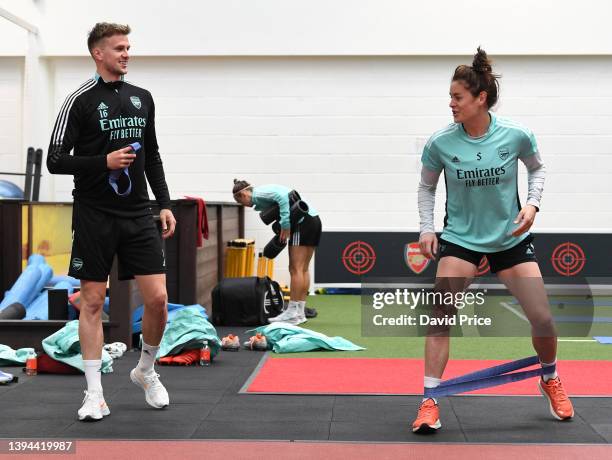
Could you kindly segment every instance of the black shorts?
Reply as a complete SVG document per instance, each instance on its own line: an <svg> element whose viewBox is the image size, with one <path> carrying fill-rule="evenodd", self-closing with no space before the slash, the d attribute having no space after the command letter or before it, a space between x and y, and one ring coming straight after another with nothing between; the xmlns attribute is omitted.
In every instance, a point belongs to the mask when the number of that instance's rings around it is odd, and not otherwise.
<svg viewBox="0 0 612 460"><path fill-rule="evenodd" d="M492 253L484 253L472 250L450 242L440 239L439 252L439 258L450 256L456 257L469 262L478 267L483 255L487 257L491 272L494 273L514 266L524 262L537 262L535 251L533 244L532 244L534 237L530 234L515 246L503 251Z"/></svg>
<svg viewBox="0 0 612 460"><path fill-rule="evenodd" d="M73 206L72 227L73 233L72 252L69 270L69 275L78 279L97 281L107 281L116 254L118 258L119 280L131 279L136 275L162 274L166 272L162 240L153 216L149 215L133 218L127 218L111 215L84 204L75 201Z"/></svg>
<svg viewBox="0 0 612 460"><path fill-rule="evenodd" d="M318 247L322 231L322 224L320 218L317 216L314 217L307 215L301 223L297 224L291 228L291 235L289 241L289 246L305 246Z"/></svg>

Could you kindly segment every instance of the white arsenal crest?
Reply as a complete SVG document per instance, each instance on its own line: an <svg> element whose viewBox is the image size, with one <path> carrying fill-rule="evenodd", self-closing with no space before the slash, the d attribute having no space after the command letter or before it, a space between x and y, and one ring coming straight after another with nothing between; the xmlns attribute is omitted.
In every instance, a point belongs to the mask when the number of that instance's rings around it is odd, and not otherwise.
<svg viewBox="0 0 612 460"><path fill-rule="evenodd" d="M138 109L142 108L141 107L141 101L139 97L137 96L131 96L130 99L133 105Z"/></svg>
<svg viewBox="0 0 612 460"><path fill-rule="evenodd" d="M429 264L430 260L425 257L421 252L420 247L418 242L413 242L405 245L404 252L404 259L408 267L416 274L420 274L426 269Z"/></svg>

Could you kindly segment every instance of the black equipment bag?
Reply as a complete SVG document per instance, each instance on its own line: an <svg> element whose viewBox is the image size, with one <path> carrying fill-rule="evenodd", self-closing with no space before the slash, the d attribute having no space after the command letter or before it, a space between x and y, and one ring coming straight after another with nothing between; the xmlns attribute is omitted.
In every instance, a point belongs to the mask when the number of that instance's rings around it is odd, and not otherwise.
<svg viewBox="0 0 612 460"><path fill-rule="evenodd" d="M283 306L283 295L278 283L267 277L263 278L255 277L244 277L240 278L225 278L212 290L212 317L214 325L223 326L259 326L268 324L268 318L276 316L282 312Z"/></svg>

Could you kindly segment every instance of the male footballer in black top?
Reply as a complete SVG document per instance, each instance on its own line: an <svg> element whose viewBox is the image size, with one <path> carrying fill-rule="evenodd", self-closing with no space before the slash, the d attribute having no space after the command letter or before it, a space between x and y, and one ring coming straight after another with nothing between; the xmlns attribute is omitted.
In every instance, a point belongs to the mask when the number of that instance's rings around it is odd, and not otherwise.
<svg viewBox="0 0 612 460"><path fill-rule="evenodd" d="M129 25L97 23L87 37L89 51L96 64L96 75L84 83L66 99L57 118L52 134L47 159L47 167L52 174L70 174L74 176L73 243L69 274L81 280L81 295L79 325L79 337L84 363L87 388L82 406L78 411L78 419L91 421L100 420L111 413L104 399L101 382L101 359L103 340L101 317L108 278L114 257L118 255L120 280L135 277L145 305L142 323L143 347L138 365L130 372L130 379L144 390L146 402L159 410L169 405L169 396L153 367L167 320L167 298L164 255L161 240L153 217L147 190L147 179L159 205L163 238L172 237L177 223L170 209L170 199L156 137L154 119L156 110L150 92L124 81L129 59Z"/></svg>

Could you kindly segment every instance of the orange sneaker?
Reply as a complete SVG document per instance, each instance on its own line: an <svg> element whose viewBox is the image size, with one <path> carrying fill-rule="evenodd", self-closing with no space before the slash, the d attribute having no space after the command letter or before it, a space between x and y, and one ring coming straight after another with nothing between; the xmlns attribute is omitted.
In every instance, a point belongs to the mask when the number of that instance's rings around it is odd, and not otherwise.
<svg viewBox="0 0 612 460"><path fill-rule="evenodd" d="M572 418L574 415L574 411L573 406L565 391L559 377L545 381L540 377L538 384L540 391L544 397L548 400L550 412L557 420L566 420Z"/></svg>
<svg viewBox="0 0 612 460"><path fill-rule="evenodd" d="M413 422L412 429L413 433L433 433L441 427L441 423L439 419L439 408L433 399L429 398L421 403L416 420Z"/></svg>
<svg viewBox="0 0 612 460"><path fill-rule="evenodd" d="M173 356L172 364L177 365L181 365L188 366L193 364L197 364L200 356L200 349L187 349L189 350L184 350L179 354Z"/></svg>
<svg viewBox="0 0 612 460"><path fill-rule="evenodd" d="M230 334L222 338L221 345L222 343L222 349L226 351L239 351L240 349L240 342L238 336L232 335L234 334Z"/></svg>
<svg viewBox="0 0 612 460"><path fill-rule="evenodd" d="M244 342L244 347L252 350L267 351L267 341L266 336L258 332L255 336L251 336L248 341Z"/></svg>

